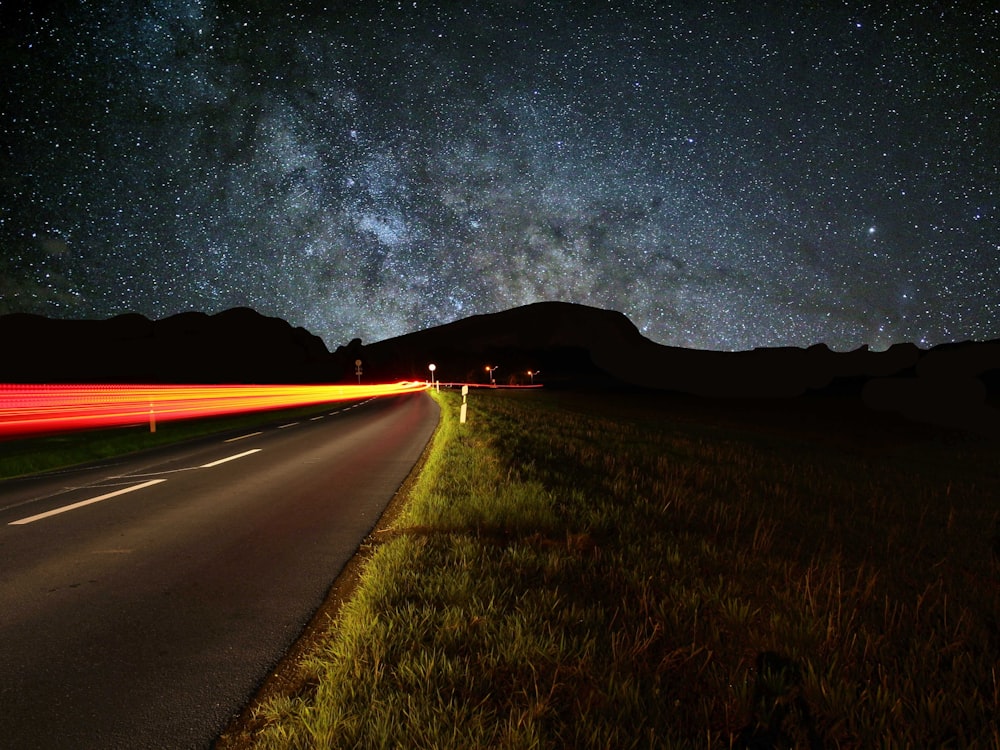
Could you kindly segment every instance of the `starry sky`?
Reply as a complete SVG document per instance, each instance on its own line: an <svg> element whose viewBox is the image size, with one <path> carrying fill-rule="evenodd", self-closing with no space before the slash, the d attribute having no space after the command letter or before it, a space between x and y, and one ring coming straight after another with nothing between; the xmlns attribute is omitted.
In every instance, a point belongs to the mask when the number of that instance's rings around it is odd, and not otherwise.
<svg viewBox="0 0 1000 750"><path fill-rule="evenodd" d="M332 349L356 336L368 343L472 315L548 299L621 310L654 342L695 348L733 350L824 342L834 350L1000 337L1000 176L1000 12L994 2L840 2L833 0L662 2L521 0L291 3L271 1L0 2L0 311L98 319L132 311L157 319L179 312L247 306L311 330Z"/></svg>

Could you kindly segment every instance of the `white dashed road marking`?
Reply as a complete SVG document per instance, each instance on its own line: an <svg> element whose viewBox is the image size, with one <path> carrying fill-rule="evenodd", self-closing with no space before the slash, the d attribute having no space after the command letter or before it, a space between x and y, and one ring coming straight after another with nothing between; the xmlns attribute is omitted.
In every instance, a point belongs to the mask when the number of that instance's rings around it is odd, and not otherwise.
<svg viewBox="0 0 1000 750"><path fill-rule="evenodd" d="M131 492L141 489L166 481L165 479L155 479L136 485L124 488L92 498L57 508L38 514L11 522L7 525L22 525L46 518Z"/></svg>

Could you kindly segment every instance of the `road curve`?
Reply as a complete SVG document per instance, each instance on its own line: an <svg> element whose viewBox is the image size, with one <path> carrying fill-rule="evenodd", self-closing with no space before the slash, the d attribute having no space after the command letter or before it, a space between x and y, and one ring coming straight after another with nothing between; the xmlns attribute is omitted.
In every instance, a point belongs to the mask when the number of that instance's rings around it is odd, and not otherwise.
<svg viewBox="0 0 1000 750"><path fill-rule="evenodd" d="M415 463L437 423L438 407L426 393L367 402L354 408L337 405L321 419L276 425L258 432L178 446L90 468L0 484L0 748L205 748L211 745L295 639Z"/></svg>

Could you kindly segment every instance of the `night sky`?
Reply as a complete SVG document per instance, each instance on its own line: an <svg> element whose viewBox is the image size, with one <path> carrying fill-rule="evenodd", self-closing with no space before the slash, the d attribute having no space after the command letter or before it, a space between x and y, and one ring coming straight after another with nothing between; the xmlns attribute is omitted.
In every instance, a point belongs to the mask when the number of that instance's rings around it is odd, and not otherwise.
<svg viewBox="0 0 1000 750"><path fill-rule="evenodd" d="M773 2L402 2L92 2L35 4L0 0L0 311L95 319L133 311L156 319L187 310L213 312L244 305L310 329L332 349L356 336L370 342L472 315L542 300L561 300L620 310L655 342L727 350L824 342L836 349L1000 337L1000 176L1000 13L993 2L854 3L831 0Z"/></svg>

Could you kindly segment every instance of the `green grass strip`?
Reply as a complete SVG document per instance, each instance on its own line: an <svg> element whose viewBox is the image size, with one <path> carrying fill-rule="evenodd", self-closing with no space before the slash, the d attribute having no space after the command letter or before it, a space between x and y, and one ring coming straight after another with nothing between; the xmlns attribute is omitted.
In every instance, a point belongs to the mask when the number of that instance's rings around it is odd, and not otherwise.
<svg viewBox="0 0 1000 750"><path fill-rule="evenodd" d="M418 748L997 747L1000 688L1000 568L996 533L1000 476L982 461L996 446L923 443L875 454L817 446L797 435L716 427L613 402L597 404L558 395L491 392L470 395L470 422L457 424L459 395L441 392L442 421L408 502L367 564L359 587L302 670L308 689L260 706L251 745L258 748Z"/></svg>
<svg viewBox="0 0 1000 750"><path fill-rule="evenodd" d="M64 468L136 452L206 436L309 417L330 410L331 404L273 411L264 411L232 416L159 422L156 432L151 432L148 425L140 425L100 430L84 430L20 439L0 441L0 479L15 477Z"/></svg>

